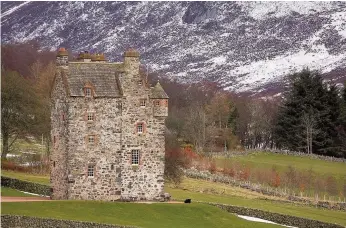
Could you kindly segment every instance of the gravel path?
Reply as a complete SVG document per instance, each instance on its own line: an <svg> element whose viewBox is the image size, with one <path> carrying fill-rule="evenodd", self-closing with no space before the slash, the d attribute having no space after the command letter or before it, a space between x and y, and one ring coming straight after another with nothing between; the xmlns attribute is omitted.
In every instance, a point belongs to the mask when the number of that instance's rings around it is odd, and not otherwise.
<svg viewBox="0 0 346 228"><path fill-rule="evenodd" d="M1 196L1 202L23 202L40 201L49 201L50 199L51 198L45 197L15 197L5 196Z"/></svg>

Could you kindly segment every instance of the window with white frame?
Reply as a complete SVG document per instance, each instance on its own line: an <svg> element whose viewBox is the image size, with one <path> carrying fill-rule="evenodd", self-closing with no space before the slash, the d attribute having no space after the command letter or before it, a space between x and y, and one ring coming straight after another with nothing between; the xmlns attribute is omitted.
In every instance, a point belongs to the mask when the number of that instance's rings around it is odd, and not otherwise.
<svg viewBox="0 0 346 228"><path fill-rule="evenodd" d="M85 96L87 97L91 97L92 96L92 92L91 88L85 88Z"/></svg>
<svg viewBox="0 0 346 228"><path fill-rule="evenodd" d="M137 133L143 133L143 129L144 129L143 123L138 123L137 126Z"/></svg>
<svg viewBox="0 0 346 228"><path fill-rule="evenodd" d="M87 115L87 120L90 121L94 121L94 113L92 112L88 112Z"/></svg>
<svg viewBox="0 0 346 228"><path fill-rule="evenodd" d="M94 145L95 141L95 136L93 135L89 135L88 138L88 144L90 145Z"/></svg>
<svg viewBox="0 0 346 228"><path fill-rule="evenodd" d="M88 165L88 169L87 173L88 177L94 177L95 173L95 165Z"/></svg>
<svg viewBox="0 0 346 228"><path fill-rule="evenodd" d="M132 159L131 161L132 165L139 165L139 162L140 154L139 150L132 150Z"/></svg>
<svg viewBox="0 0 346 228"><path fill-rule="evenodd" d="M160 106L160 100L155 100L154 103L154 105L159 106Z"/></svg>
<svg viewBox="0 0 346 228"><path fill-rule="evenodd" d="M146 99L141 99L140 101L140 105L141 107L145 107L146 105Z"/></svg>

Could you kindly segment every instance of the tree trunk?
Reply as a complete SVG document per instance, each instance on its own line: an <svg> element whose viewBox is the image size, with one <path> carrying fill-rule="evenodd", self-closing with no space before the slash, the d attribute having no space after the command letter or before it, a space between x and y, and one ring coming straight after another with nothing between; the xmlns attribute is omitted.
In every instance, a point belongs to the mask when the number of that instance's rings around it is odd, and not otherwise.
<svg viewBox="0 0 346 228"><path fill-rule="evenodd" d="M3 139L2 144L3 142L3 148L1 156L2 161L3 160L7 160L7 158L6 157L9 151L9 135L6 131L6 133L3 133Z"/></svg>

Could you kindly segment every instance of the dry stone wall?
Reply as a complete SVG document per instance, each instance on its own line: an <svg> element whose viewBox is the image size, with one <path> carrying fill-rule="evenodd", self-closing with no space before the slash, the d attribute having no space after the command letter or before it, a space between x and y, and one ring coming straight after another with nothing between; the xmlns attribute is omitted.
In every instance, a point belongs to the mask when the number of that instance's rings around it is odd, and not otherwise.
<svg viewBox="0 0 346 228"><path fill-rule="evenodd" d="M114 225L106 224L102 224L90 222L85 222L65 220L61 220L48 218L42 218L25 216L13 215L1 215L1 227L6 228L24 228L28 227L33 228L58 228L56 227L65 228L102 228L136 228L133 226Z"/></svg>
<svg viewBox="0 0 346 228"><path fill-rule="evenodd" d="M243 207L239 207L230 205L210 203L208 204L216 206L231 213L259 218L275 222L276 223L291 226L302 228L342 228L343 226L337 224L327 223L320 221L303 218L294 216L286 215L255 209Z"/></svg>

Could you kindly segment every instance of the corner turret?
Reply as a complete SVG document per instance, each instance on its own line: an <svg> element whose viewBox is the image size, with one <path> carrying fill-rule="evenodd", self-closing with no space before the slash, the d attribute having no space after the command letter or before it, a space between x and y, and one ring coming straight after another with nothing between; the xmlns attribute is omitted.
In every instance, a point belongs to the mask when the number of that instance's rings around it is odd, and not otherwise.
<svg viewBox="0 0 346 228"><path fill-rule="evenodd" d="M159 82L159 80L155 86L151 88L150 95L150 101L152 102L153 106L153 115L156 117L167 117L168 115L168 96L164 90Z"/></svg>
<svg viewBox="0 0 346 228"><path fill-rule="evenodd" d="M56 65L59 66L68 66L68 52L65 48L61 47L61 49L60 47L57 53L56 60Z"/></svg>

